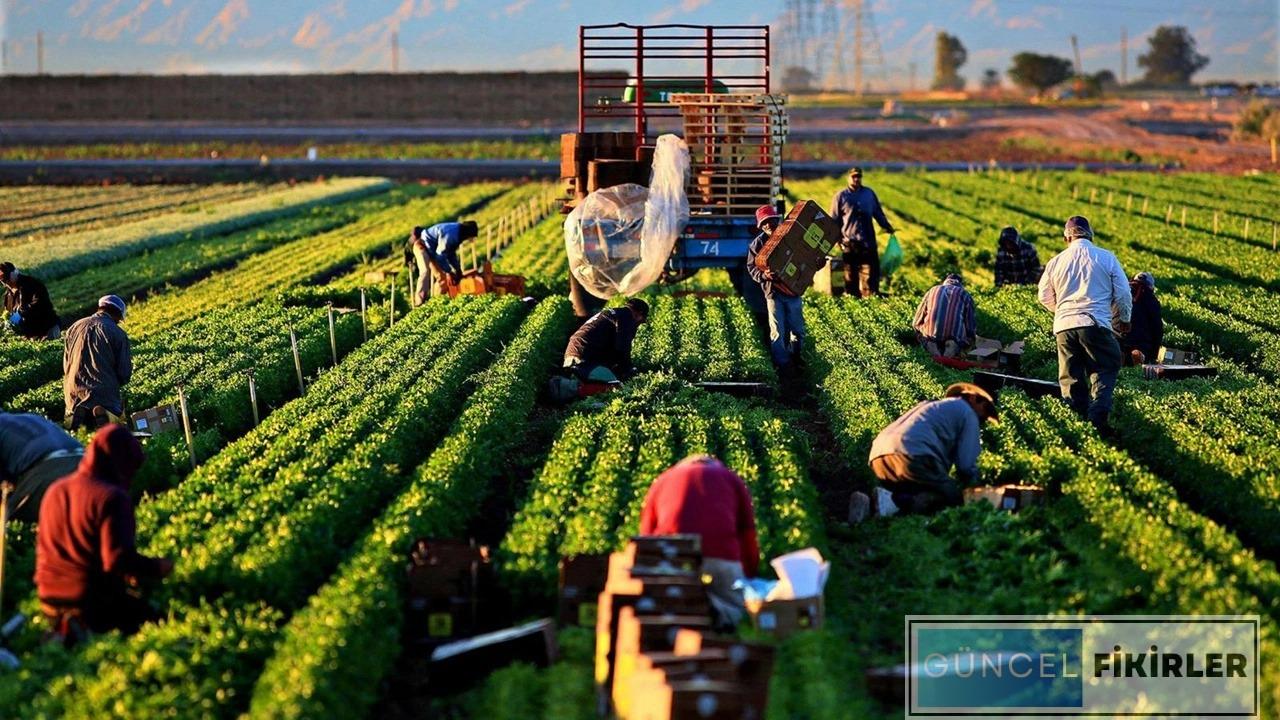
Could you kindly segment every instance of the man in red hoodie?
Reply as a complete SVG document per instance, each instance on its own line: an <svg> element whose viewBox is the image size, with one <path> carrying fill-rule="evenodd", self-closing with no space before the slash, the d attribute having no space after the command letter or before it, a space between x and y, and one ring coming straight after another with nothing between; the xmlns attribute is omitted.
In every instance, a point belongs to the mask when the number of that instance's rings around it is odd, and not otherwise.
<svg viewBox="0 0 1280 720"><path fill-rule="evenodd" d="M717 459L704 455L687 458L661 474L652 484L646 497L640 520L640 534L645 535L700 534L703 557L703 574L711 577L708 593L722 623L736 625L744 613L742 593L732 587L737 579L756 576L760 557L752 500L748 489L741 478Z"/></svg>
<svg viewBox="0 0 1280 720"><path fill-rule="evenodd" d="M104 632L117 629L130 634L156 614L147 601L136 592L139 580L165 578L174 568L169 559L145 557L136 550L134 508L127 488L144 460L142 447L123 425L111 424L97 432L75 472L49 486L41 503L37 541L35 580L42 609L59 637L69 645L79 641L88 632Z"/></svg>

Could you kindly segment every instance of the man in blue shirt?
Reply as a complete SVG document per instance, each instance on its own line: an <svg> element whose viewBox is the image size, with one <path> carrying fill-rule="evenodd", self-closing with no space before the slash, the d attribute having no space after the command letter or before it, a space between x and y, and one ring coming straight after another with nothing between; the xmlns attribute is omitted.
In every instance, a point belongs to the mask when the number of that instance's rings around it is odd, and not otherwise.
<svg viewBox="0 0 1280 720"><path fill-rule="evenodd" d="M841 225L845 283L845 291L855 297L871 297L879 293L880 265L875 228L876 223L886 233L893 234L894 230L888 220L874 191L862 185L862 168L855 167L850 170L848 187L837 192L833 199L830 213Z"/></svg>
<svg viewBox="0 0 1280 720"><path fill-rule="evenodd" d="M805 333L801 297L792 294L781 285L775 283L776 279L771 271L758 268L756 258L773 232L778 228L781 220L777 211L772 205L760 206L756 212L757 225L760 232L749 246L746 263L748 273L752 279L760 285L766 301L770 336L770 348L773 361L779 370L784 372L790 369L792 360L800 352Z"/></svg>
<svg viewBox="0 0 1280 720"><path fill-rule="evenodd" d="M33 414L13 414L0 412L0 481L15 483L15 489L8 502L9 518L26 522L36 522L44 493L53 482L75 471L84 452L79 442L47 419Z"/></svg>
<svg viewBox="0 0 1280 720"><path fill-rule="evenodd" d="M873 441L869 457L871 470L881 483L874 502L864 493L854 493L850 506L850 519L855 522L865 519L872 510L881 517L898 513L925 514L963 503L962 486L974 484L978 479L978 459L981 452L980 427L985 422L998 418L995 396L972 383L955 383L947 388L943 400L920 402L884 429ZM950 475L953 464L956 477Z"/></svg>
<svg viewBox="0 0 1280 720"><path fill-rule="evenodd" d="M478 236L478 224L472 221L440 223L426 228L419 226L414 228L411 240L413 255L416 261L418 276L413 303L415 307L424 303L430 295L444 293L444 280L447 275L456 283L462 278L462 265L457 252L463 242Z"/></svg>

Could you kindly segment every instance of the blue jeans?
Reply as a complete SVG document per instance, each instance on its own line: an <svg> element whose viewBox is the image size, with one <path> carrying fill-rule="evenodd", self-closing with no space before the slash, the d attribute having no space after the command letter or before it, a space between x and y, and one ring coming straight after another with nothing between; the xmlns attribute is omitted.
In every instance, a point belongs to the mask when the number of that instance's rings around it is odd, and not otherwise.
<svg viewBox="0 0 1280 720"><path fill-rule="evenodd" d="M1112 399L1122 361L1121 351L1114 334L1108 329L1096 325L1065 330L1056 334L1059 362L1059 381L1063 398L1069 401L1073 409L1096 426L1106 426L1112 406Z"/></svg>
<svg viewBox="0 0 1280 720"><path fill-rule="evenodd" d="M805 334L805 329L802 311L802 301L800 297L784 295L778 292L766 295L766 301L769 325L771 354L775 365L784 366L790 362L794 353L798 351Z"/></svg>

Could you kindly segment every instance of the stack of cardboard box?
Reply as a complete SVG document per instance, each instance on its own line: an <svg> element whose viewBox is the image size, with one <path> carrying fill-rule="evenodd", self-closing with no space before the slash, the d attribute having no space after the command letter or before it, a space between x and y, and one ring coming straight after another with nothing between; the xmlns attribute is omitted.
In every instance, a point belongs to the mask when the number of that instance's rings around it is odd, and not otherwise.
<svg viewBox="0 0 1280 720"><path fill-rule="evenodd" d="M561 178L566 182L566 192L571 201L580 201L589 193L599 189L629 183L648 185L652 159L653 148L639 146L635 132L591 132L587 133L566 133L561 135Z"/></svg>
<svg viewBox="0 0 1280 720"><path fill-rule="evenodd" d="M800 295L813 284L814 275L826 265L828 256L834 252L840 239L839 227L833 218L825 213L815 201L807 200L795 205L756 256L756 265L760 270L772 271L776 283L792 295Z"/></svg>
<svg viewBox="0 0 1280 720"><path fill-rule="evenodd" d="M635 537L624 551L609 556L608 577L598 602L596 656L596 683L601 714L613 713L620 719L732 718L763 717L772 662L772 648L711 637L711 608L701 576L700 537L690 536Z"/></svg>
<svg viewBox="0 0 1280 720"><path fill-rule="evenodd" d="M432 646L458 638L471 636L500 625L502 620L494 610L496 588L489 549L459 540L420 540L415 544L408 572L409 600L406 616L405 637L410 643L421 646Z"/></svg>

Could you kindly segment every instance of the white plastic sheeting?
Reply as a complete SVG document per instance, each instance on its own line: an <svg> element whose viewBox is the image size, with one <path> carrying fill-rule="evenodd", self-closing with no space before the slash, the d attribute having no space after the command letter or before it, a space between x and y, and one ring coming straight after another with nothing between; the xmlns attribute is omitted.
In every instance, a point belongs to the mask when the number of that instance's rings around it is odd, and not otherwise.
<svg viewBox="0 0 1280 720"><path fill-rule="evenodd" d="M631 295L649 286L659 278L679 236L690 218L686 190L690 164L689 151L684 141L676 135L666 134L657 139L649 188L629 183L591 192L566 218L564 229L570 271L587 291L598 298L607 299L617 294Z"/></svg>

